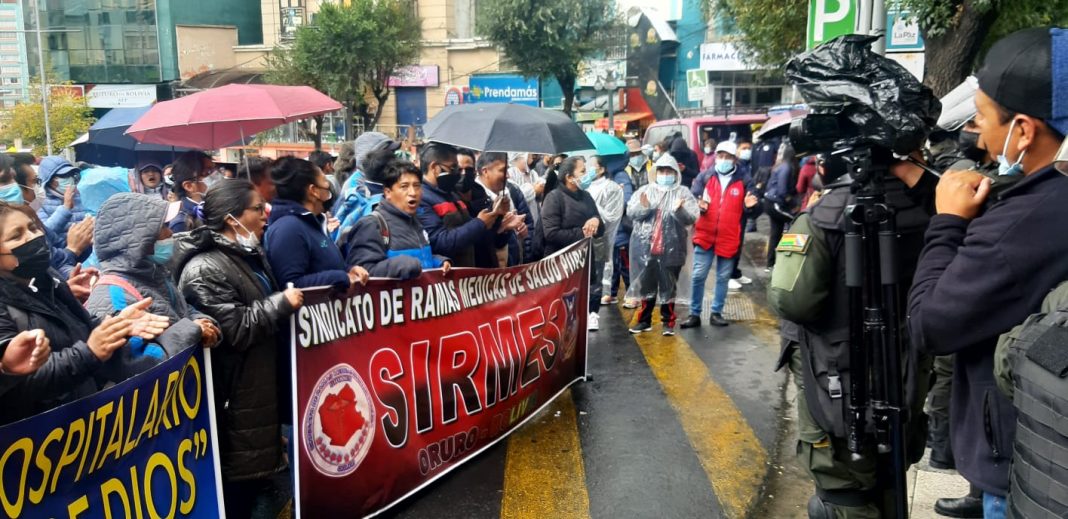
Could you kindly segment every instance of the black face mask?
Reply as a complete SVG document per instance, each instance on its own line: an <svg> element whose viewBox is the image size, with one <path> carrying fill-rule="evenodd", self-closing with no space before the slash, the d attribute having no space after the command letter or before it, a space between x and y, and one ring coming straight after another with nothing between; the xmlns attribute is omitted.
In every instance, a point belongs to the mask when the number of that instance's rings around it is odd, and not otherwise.
<svg viewBox="0 0 1068 519"><path fill-rule="evenodd" d="M471 191L475 185L475 181L476 177L474 168L461 168L462 180L460 191L462 193L467 193Z"/></svg>
<svg viewBox="0 0 1068 519"><path fill-rule="evenodd" d="M980 148L978 143L979 133L966 131L959 131L958 142L958 147L961 153L968 159L979 163L983 162L987 155L986 150Z"/></svg>
<svg viewBox="0 0 1068 519"><path fill-rule="evenodd" d="M450 173L446 174L440 174L437 178L437 187L441 190L447 193L453 192L454 189L461 179L462 175L458 173Z"/></svg>
<svg viewBox="0 0 1068 519"><path fill-rule="evenodd" d="M13 271L14 276L24 279L29 279L42 277L46 274L50 264L50 251L45 237L42 233L42 235L27 242L13 249L11 253L15 256L19 264Z"/></svg>

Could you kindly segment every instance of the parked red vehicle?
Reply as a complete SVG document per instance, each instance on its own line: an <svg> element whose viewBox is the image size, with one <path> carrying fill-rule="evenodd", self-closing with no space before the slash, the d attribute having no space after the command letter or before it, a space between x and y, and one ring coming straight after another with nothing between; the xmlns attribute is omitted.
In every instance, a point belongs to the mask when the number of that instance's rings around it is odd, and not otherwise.
<svg viewBox="0 0 1068 519"><path fill-rule="evenodd" d="M643 139L644 144L654 145L673 135L677 132L681 133L688 145L697 155L699 163L705 156L702 147L704 141L708 138L714 139L717 143L730 138L733 133L737 142L752 141L752 124L763 124L769 117L765 114L738 114L726 116L705 116L657 121L648 127Z"/></svg>

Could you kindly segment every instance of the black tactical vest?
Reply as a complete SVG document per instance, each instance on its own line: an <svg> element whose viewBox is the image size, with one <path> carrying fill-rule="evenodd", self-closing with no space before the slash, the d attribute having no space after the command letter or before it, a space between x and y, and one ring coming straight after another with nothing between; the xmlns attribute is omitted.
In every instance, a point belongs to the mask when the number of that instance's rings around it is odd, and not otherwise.
<svg viewBox="0 0 1068 519"><path fill-rule="evenodd" d="M1014 446L1008 502L1009 517L1036 519L1068 517L1068 306L1062 305L1060 310L1043 315L1031 316L1019 332L1013 348L1018 350L1013 371L1014 405L1017 410L1017 428Z"/></svg>

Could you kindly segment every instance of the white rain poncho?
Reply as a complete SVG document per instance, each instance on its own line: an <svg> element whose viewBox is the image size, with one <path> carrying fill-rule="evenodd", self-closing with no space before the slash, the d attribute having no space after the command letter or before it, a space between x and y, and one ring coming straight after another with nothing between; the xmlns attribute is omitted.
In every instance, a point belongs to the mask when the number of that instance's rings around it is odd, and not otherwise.
<svg viewBox="0 0 1068 519"><path fill-rule="evenodd" d="M624 212L624 195L622 187L606 176L602 176L594 181L587 190L595 202L601 219L605 226L605 231L602 237L595 239L594 244L596 261L605 262L611 258L616 232Z"/></svg>
<svg viewBox="0 0 1068 519"><path fill-rule="evenodd" d="M676 302L676 284L658 283L656 287L642 287L639 281L653 256L660 259L653 268L686 266L690 252L690 229L698 215L697 202L688 188L680 184L681 177L676 172L676 183L669 188L656 184L655 179L635 192L627 207L627 213L631 218L633 226L630 242L630 274L631 284L627 296L647 299L656 298L659 303ZM642 204L643 193L648 200L649 206ZM667 279L666 275L658 278Z"/></svg>

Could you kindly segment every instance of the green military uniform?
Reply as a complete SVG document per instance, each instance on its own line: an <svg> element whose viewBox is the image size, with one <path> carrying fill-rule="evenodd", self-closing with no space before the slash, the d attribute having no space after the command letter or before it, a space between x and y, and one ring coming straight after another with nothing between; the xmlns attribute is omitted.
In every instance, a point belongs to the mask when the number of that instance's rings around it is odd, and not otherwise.
<svg viewBox="0 0 1068 519"><path fill-rule="evenodd" d="M817 203L799 217L777 248L777 261L769 287L769 304L782 318L782 351L778 367L788 366L798 387L798 432L797 455L813 479L825 515L831 508L836 518L880 518L890 496L880 492L880 474L874 441L865 442L869 451L858 460L853 460L846 444L847 428L846 410L849 396L849 314L848 291L845 285L844 210L854 199L847 184L839 183L831 186ZM923 233L929 215L923 206L930 200L919 200L920 193L933 192L934 178L927 178L914 189L909 191L898 181L887 181L886 201L897 210L899 264L901 268L900 301L905 301L913 272L923 245ZM922 457L926 430L922 410L930 364L929 359L905 347L902 368L906 375L906 397L912 419L906 425L907 456L911 464ZM904 313L902 309L900 326L904 338ZM810 514L818 516L813 510L817 500L810 503Z"/></svg>

